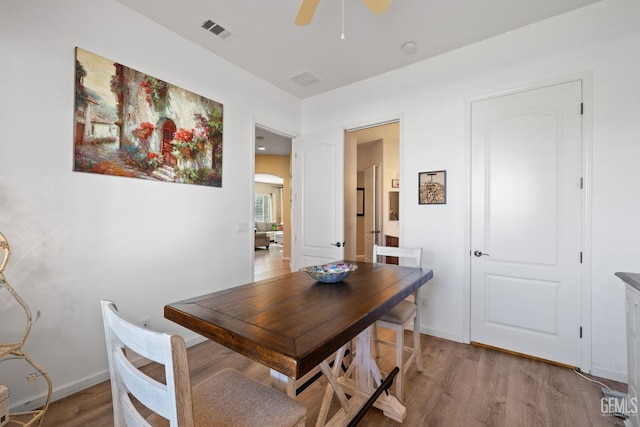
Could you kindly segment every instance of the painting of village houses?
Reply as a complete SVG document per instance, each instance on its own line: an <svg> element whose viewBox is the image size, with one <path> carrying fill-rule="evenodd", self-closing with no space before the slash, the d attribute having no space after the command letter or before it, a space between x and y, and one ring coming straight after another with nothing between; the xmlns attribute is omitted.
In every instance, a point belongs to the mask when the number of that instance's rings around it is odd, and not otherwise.
<svg viewBox="0 0 640 427"><path fill-rule="evenodd" d="M222 187L222 160L223 108L221 104L82 49L76 47L74 137L74 171L139 178L151 180Z"/></svg>

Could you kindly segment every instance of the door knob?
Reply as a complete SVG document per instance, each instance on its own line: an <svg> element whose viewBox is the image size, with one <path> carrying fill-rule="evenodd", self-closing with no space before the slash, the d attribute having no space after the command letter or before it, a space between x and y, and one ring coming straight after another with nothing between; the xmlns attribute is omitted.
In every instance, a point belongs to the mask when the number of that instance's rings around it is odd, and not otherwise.
<svg viewBox="0 0 640 427"><path fill-rule="evenodd" d="M485 256L489 256L489 254L481 252L482 251L477 250L472 253L477 257Z"/></svg>
<svg viewBox="0 0 640 427"><path fill-rule="evenodd" d="M345 242L338 242L330 244L337 247L342 247L346 246L345 243Z"/></svg>

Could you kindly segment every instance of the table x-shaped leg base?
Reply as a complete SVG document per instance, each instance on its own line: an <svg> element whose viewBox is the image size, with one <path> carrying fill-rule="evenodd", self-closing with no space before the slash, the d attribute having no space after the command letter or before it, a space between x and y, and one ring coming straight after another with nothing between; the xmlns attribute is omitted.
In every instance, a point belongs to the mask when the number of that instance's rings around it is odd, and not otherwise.
<svg viewBox="0 0 640 427"><path fill-rule="evenodd" d="M344 426L353 418L382 382L381 373L371 353L371 327L368 327L356 337L356 348L355 357L344 375L339 377L340 370L346 347L345 345L338 351L333 367L329 367L329 363L325 361L319 366L329 382L327 386L317 421L316 426ZM373 406L382 410L384 415L399 422L403 421L406 415L406 407L399 402L396 397L386 394L381 394ZM334 392L342 408L327 422L326 420Z"/></svg>

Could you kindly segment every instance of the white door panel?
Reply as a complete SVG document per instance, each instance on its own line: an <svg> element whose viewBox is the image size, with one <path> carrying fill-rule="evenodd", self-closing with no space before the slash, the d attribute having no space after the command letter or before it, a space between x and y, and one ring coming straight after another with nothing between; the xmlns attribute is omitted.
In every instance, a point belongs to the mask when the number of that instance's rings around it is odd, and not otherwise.
<svg viewBox="0 0 640 427"><path fill-rule="evenodd" d="M365 191L364 195L365 199L364 236L364 256L365 262L372 262L373 246L378 243L379 229L379 218L377 214L377 185L378 165L373 165L365 170Z"/></svg>
<svg viewBox="0 0 640 427"><path fill-rule="evenodd" d="M472 192L471 249L483 253L471 257L471 340L478 342L575 366L580 366L581 272L580 256L582 235L582 192L580 185L582 159L581 104L581 81L575 81L472 103Z"/></svg>
<svg viewBox="0 0 640 427"><path fill-rule="evenodd" d="M499 276L486 275L486 315L485 322L497 325L509 326L554 335L558 333L557 321L559 284L555 282Z"/></svg>
<svg viewBox="0 0 640 427"><path fill-rule="evenodd" d="M332 129L296 138L293 142L293 223L292 267L294 271L305 266L321 264L344 259L344 190L343 186L344 174L344 131L340 129Z"/></svg>
<svg viewBox="0 0 640 427"><path fill-rule="evenodd" d="M494 261L501 261L549 264L556 264L556 229L557 203L556 199L557 167L555 160L557 147L555 131L558 124L554 114L523 113L515 117L509 117L488 126L488 132L491 136L491 143L485 164L488 169L487 198L490 210L487 238L488 246L484 246ZM514 241L527 242L527 244L513 245ZM544 235L543 239L536 238Z"/></svg>

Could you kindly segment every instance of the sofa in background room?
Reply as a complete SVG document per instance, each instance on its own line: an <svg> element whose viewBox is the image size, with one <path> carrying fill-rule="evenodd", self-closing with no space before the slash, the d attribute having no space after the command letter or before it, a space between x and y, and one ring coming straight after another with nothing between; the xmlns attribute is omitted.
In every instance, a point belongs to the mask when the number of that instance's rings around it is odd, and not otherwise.
<svg viewBox="0 0 640 427"><path fill-rule="evenodd" d="M275 234L275 230L278 226L276 222L256 222L255 225L254 246L256 250L260 247L264 247L268 249L271 241L274 240Z"/></svg>

